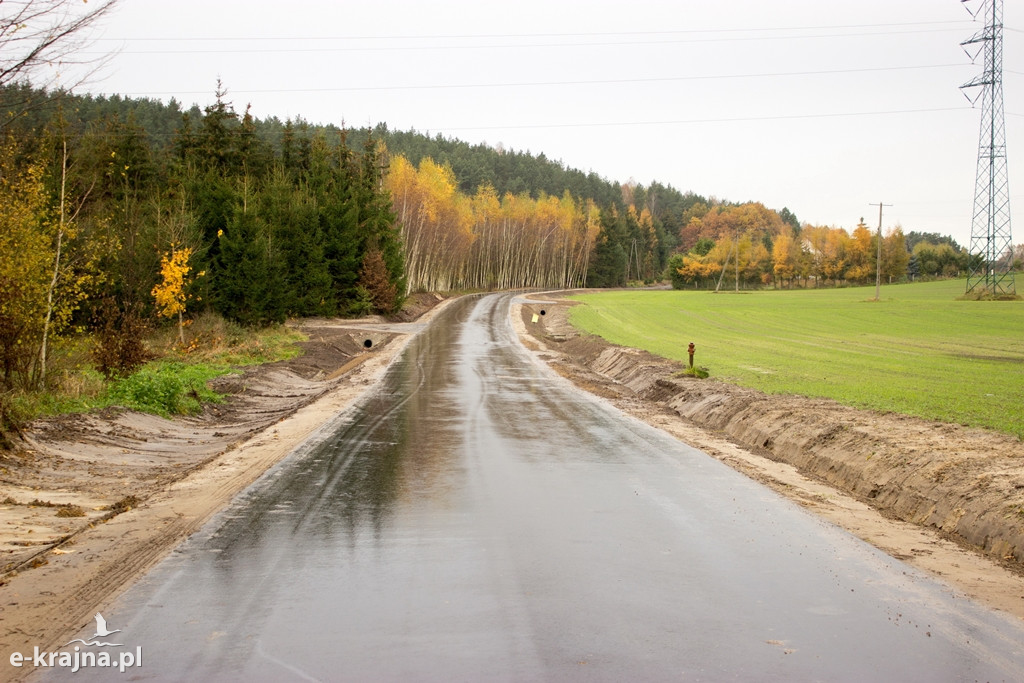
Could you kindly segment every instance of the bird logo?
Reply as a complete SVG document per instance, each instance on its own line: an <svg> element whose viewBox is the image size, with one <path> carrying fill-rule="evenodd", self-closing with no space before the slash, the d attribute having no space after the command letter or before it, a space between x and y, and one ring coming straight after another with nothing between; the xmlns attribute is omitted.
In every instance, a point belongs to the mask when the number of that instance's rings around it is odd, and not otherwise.
<svg viewBox="0 0 1024 683"><path fill-rule="evenodd" d="M80 642L84 645L89 646L97 646L101 647L105 646L118 647L122 645L118 643L104 642L100 642L96 639L106 637L116 633L121 632L121 629L108 629L106 620L101 613L97 612L94 617L96 622L96 629L90 641L79 639L74 639L70 641L65 646L75 642Z"/></svg>
<svg viewBox="0 0 1024 683"><path fill-rule="evenodd" d="M97 612L95 616L96 624L96 632L93 637L94 638L105 637L121 631L120 629L108 630L105 620L101 613Z"/></svg>

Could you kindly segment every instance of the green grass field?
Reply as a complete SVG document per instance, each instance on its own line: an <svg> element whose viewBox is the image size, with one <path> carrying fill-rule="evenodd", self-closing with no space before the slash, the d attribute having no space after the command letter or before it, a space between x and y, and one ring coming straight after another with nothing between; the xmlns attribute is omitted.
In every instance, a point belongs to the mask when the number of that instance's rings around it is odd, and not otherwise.
<svg viewBox="0 0 1024 683"><path fill-rule="evenodd" d="M964 280L882 287L881 301L873 302L874 288L719 293L686 291L617 291L576 296L585 305L573 307L570 318L575 327L620 345L645 349L664 358L686 360L688 342L696 345L695 365L708 367L712 377L766 392L830 398L848 405L994 429L1024 438L1024 302L972 302L955 300L964 293Z"/></svg>

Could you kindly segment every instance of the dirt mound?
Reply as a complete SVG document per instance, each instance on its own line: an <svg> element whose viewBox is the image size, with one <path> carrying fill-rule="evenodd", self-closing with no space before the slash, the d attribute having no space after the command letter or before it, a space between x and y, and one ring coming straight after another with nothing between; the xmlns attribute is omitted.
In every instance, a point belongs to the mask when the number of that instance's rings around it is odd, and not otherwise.
<svg viewBox="0 0 1024 683"><path fill-rule="evenodd" d="M553 361L559 371L585 387L601 386L600 395L632 397L660 410L668 409L693 425L721 434L744 447L773 460L794 465L801 473L825 482L892 517L935 529L1019 571L1024 570L1024 445L1017 438L984 430L850 408L831 401L794 396L770 395L716 381L679 377L681 365L638 350L613 346L597 338L579 336L567 322L568 302L523 305L521 322L546 348L559 354ZM533 324L533 316L543 308L546 314Z"/></svg>
<svg viewBox="0 0 1024 683"><path fill-rule="evenodd" d="M446 299L439 294L435 293L417 292L413 292L407 296L401 310L396 313L385 317L388 322L411 322L417 320L425 313Z"/></svg>

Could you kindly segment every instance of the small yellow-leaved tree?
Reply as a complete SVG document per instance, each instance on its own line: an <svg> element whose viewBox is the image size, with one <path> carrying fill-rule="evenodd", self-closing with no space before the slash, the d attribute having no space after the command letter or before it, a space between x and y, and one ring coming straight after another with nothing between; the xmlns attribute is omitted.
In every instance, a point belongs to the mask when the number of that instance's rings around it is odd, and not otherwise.
<svg viewBox="0 0 1024 683"><path fill-rule="evenodd" d="M27 384L42 333L50 266L53 256L46 228L50 222L42 165L37 164L17 165L17 149L11 142L3 142L0 146L0 390L13 388L17 377Z"/></svg>
<svg viewBox="0 0 1024 683"><path fill-rule="evenodd" d="M184 346L184 314L188 297L186 290L192 279L187 276L191 270L189 262L194 250L188 248L176 249L172 243L171 251L161 256L161 271L162 281L154 286L151 293L154 297L160 314L165 317L178 317L179 341Z"/></svg>

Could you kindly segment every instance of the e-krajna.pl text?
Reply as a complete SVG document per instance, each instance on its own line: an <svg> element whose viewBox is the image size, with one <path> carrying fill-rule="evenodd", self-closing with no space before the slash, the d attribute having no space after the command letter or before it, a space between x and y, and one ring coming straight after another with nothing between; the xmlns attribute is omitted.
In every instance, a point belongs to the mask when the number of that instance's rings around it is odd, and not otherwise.
<svg viewBox="0 0 1024 683"><path fill-rule="evenodd" d="M67 668L72 672L76 672L83 668L116 668L122 673L129 668L142 666L142 657L141 646L135 648L134 652L128 651L112 652L80 651L80 647L76 646L73 651L65 651L41 652L37 646L31 656L16 651L10 655L10 664L15 667L21 667L30 665L37 668Z"/></svg>

